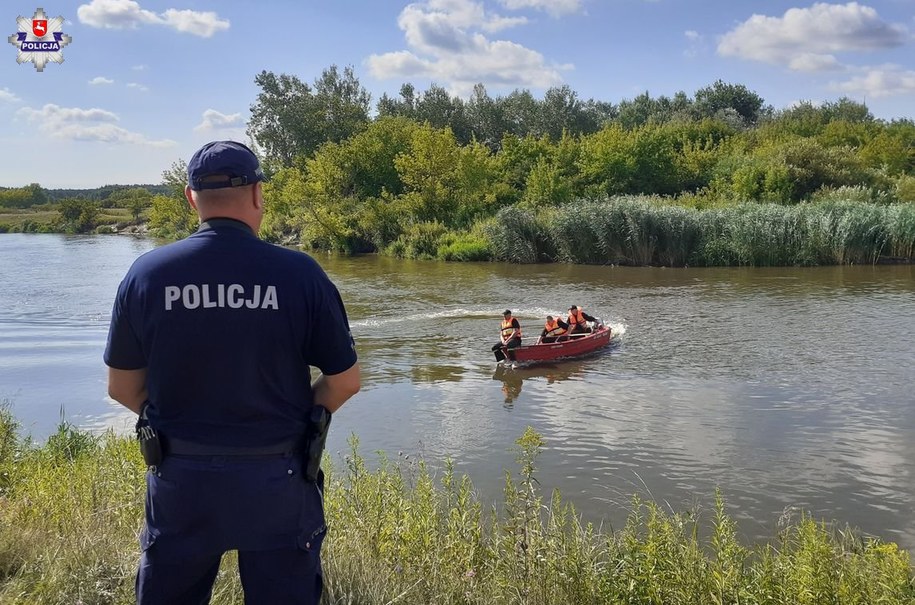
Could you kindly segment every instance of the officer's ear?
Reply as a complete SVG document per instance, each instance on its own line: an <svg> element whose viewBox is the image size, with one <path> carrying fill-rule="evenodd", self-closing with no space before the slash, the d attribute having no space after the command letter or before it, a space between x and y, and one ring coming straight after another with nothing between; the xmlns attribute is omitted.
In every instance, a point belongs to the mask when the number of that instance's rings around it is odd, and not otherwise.
<svg viewBox="0 0 915 605"><path fill-rule="evenodd" d="M190 206L196 211L198 211L197 205L193 197L193 193L190 186L185 186L185 196Z"/></svg>
<svg viewBox="0 0 915 605"><path fill-rule="evenodd" d="M254 208L258 210L262 209L264 201L263 195L262 184L259 180L254 185L252 189L252 201Z"/></svg>

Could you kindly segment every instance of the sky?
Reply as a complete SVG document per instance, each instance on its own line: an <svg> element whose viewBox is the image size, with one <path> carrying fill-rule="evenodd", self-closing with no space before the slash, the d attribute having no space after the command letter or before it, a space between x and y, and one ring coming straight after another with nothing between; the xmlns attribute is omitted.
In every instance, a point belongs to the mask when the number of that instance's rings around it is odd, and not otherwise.
<svg viewBox="0 0 915 605"><path fill-rule="evenodd" d="M0 7L0 80L0 186L16 187L36 182L47 188L91 188L109 184L159 183L162 172L212 139L248 140L244 128L259 91L253 80L263 70L294 75L311 84L329 65L351 66L375 104L383 93L396 97L402 83L411 82L422 92L433 82L466 99L475 83L484 83L491 97L526 88L539 98L548 87L566 84L582 98L616 103L647 92L653 97L685 91L689 96L718 80L746 86L778 110L801 101L820 103L845 96L866 104L878 119L915 118L915 0L886 0L839 3L768 0L420 0L412 3L396 0L40 0L5 0ZM20 53L18 32L25 32L27 41L39 40L30 28L39 5L45 10L48 34L62 33L59 55Z"/></svg>

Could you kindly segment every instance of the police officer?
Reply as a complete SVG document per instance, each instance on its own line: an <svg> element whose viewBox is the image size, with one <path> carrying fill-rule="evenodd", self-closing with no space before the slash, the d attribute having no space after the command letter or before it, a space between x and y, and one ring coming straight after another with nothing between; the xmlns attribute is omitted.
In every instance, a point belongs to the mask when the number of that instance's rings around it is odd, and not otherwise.
<svg viewBox="0 0 915 605"><path fill-rule="evenodd" d="M135 261L117 291L104 360L109 367L109 396L142 416L144 438L155 436L163 455L148 459L145 525L139 538L142 552L136 582L138 604L196 605L208 603L223 552L237 550L240 575L248 605L316 604L322 587L319 553L326 530L320 479L308 481L303 451L308 450L309 417L335 411L360 389L358 362L344 306L335 286L315 261L307 255L263 242L257 236L264 210L262 183L265 179L254 153L240 142L220 141L205 145L190 159L185 195L201 220L198 232L183 240L148 252ZM312 383L308 366L315 366L323 373Z"/></svg>

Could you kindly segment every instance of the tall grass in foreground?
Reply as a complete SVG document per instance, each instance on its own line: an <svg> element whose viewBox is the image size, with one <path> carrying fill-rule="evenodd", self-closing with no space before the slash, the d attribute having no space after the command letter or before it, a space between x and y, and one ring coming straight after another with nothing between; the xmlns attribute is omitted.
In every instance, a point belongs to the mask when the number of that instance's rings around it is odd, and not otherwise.
<svg viewBox="0 0 915 605"><path fill-rule="evenodd" d="M707 266L730 265L773 266L853 264L874 264L883 255L915 260L915 204L880 205L854 201L827 201L790 206L752 203L702 210L664 203L660 198L623 196L600 201L580 201L536 214L513 207L501 211L487 233L495 259L523 263L547 260L573 263L680 266L686 265Z"/></svg>
<svg viewBox="0 0 915 605"><path fill-rule="evenodd" d="M517 442L518 473L506 476L503 502L497 507L483 506L466 477L456 477L450 462L438 479L423 463L381 461L374 471L358 453L357 440L342 466L329 472L326 502L330 532L324 552L327 604L590 604L889 604L915 603L915 586L908 554L893 544L838 533L806 516L786 524L769 546L743 546L719 496L710 519L690 514L669 514L653 503L634 499L626 527L610 534L581 521L574 509L556 494L547 504L538 489L534 464L544 442L529 428ZM0 472L5 479L0 496L0 604L124 604L132 602L133 575L137 558L136 535L142 520L143 466L132 440L113 436L90 437L65 425L42 447L11 438L16 426L8 411L0 408ZM217 581L213 602L222 605L243 603L233 555L227 556Z"/></svg>

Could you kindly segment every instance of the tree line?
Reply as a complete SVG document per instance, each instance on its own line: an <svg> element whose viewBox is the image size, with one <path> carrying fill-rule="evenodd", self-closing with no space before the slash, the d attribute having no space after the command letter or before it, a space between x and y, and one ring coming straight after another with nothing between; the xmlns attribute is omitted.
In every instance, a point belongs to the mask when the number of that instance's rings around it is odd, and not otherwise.
<svg viewBox="0 0 915 605"><path fill-rule="evenodd" d="M672 97L644 94L615 103L581 98L567 86L549 88L540 99L524 89L493 98L481 84L466 101L433 84L425 92L405 83L397 96L382 95L372 110L371 99L351 68L330 67L310 84L293 75L262 72L254 78L260 90L251 110L248 133L272 179L266 186L269 201L262 234L271 239L315 248L354 253L375 251L408 256L442 256L440 251L469 241L482 257L492 257L491 226L507 208L531 214L541 224L572 203L641 194L656 203L706 210L751 203L791 205L825 199L884 204L915 202L915 123L908 119L877 120L864 104L845 98L818 104L808 102L777 111L746 86L718 81L689 95L681 91ZM193 226L193 218L176 188L169 209L163 201L151 211L151 226L176 235Z"/></svg>

